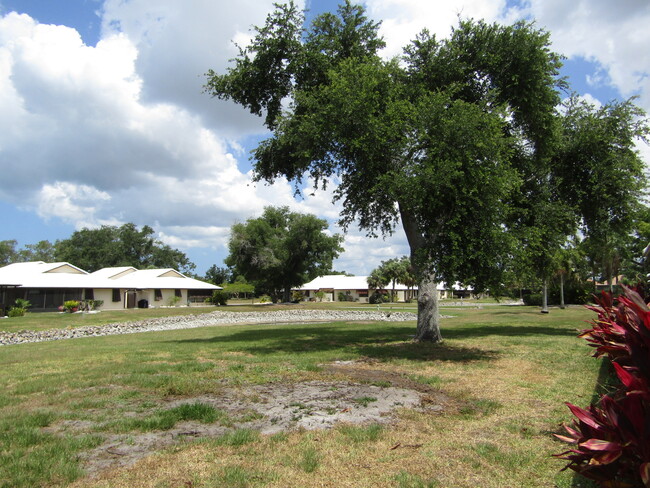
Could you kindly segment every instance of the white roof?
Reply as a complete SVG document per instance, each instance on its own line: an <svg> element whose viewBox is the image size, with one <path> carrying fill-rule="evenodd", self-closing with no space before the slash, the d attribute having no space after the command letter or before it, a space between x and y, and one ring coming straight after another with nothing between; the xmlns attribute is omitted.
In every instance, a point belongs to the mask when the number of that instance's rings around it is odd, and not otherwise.
<svg viewBox="0 0 650 488"><path fill-rule="evenodd" d="M26 288L77 288L110 289L114 288L131 289L197 289L214 290L222 288L205 282L187 277L175 270L169 269L138 270L132 267L125 267L105 268L90 274L68 263L46 263L40 262L16 263L0 268L0 285L19 286Z"/></svg>
<svg viewBox="0 0 650 488"><path fill-rule="evenodd" d="M327 275L316 278L298 289L302 290L318 290L323 289L346 290L366 290L369 288L367 280L369 276L356 276L334 275ZM397 290L406 290L409 288L405 285L400 283L396 283L395 288ZM386 286L386 289L392 289L392 283Z"/></svg>
<svg viewBox="0 0 650 488"><path fill-rule="evenodd" d="M316 278L310 282L297 289L305 291L310 290L334 289L335 290L364 290L369 289L367 280L369 276L324 275ZM464 287L458 282L450 287L454 290L462 290L466 289L471 290L471 287ZM395 290L408 290L407 286L400 283L395 283ZM437 284L437 289L442 291L448 289L443 282ZM390 290L394 289L391 282L383 289ZM417 290L417 286L412 288Z"/></svg>
<svg viewBox="0 0 650 488"><path fill-rule="evenodd" d="M130 273L122 275L111 280L122 288L153 289L197 289L214 290L222 288L212 284L191 278L187 277L174 269L169 268L167 269L158 269L136 270Z"/></svg>

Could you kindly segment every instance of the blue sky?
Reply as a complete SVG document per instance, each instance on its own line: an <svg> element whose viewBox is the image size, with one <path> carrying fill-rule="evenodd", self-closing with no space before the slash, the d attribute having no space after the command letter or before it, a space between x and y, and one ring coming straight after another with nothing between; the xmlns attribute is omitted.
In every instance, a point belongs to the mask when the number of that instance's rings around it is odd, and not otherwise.
<svg viewBox="0 0 650 488"><path fill-rule="evenodd" d="M223 265L229 228L234 223L259 214L265 205L288 205L298 211L314 213L332 222L331 232L340 232L333 224L338 213L327 192L295 201L291 185L280 181L272 187L250 183L248 153L264 134L260 121L234 105L215 100L200 92L207 69L223 70L235 53L232 40L245 44L251 25L261 25L273 2L265 0L241 0L237 2L202 0L0 0L0 175L0 240L17 239L20 247L44 239L52 241L68 237L76 228L131 223L152 225L163 241L186 252L201 274L212 264ZM507 23L525 17L550 31L554 49L567 57L563 71L574 90L597 104L638 94L638 105L650 110L649 84L650 3L645 0L619 0L614 9L608 0L524 0L456 0L425 2L418 0L364 0L371 18L383 21L381 32L388 44L385 56L395 55L423 26L444 38L459 15ZM367 274L379 261L408 253L405 240L400 230L391 238L370 241L353 229L346 237L345 250L334 267L357 274ZM308 0L307 6L314 15L337 7L333 0Z"/></svg>

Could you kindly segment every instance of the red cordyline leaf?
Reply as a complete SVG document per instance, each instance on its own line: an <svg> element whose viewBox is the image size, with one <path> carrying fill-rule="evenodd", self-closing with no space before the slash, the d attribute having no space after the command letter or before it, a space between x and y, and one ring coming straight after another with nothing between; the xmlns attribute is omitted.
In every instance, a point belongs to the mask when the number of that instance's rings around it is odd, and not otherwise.
<svg viewBox="0 0 650 488"><path fill-rule="evenodd" d="M600 296L595 297L598 304L602 306L604 308L611 308L613 305L613 296L605 291L601 291Z"/></svg>
<svg viewBox="0 0 650 488"><path fill-rule="evenodd" d="M575 438L565 436L557 434L553 434L554 436L555 437L565 442L572 444L577 444L578 440Z"/></svg>
<svg viewBox="0 0 650 488"><path fill-rule="evenodd" d="M646 312L650 311L649 307L645 303L642 297L634 290L623 285L622 287L624 291L626 298L630 301L634 303L639 310Z"/></svg>
<svg viewBox="0 0 650 488"><path fill-rule="evenodd" d="M622 446L618 443L600 439L593 438L579 444L579 446L593 451L618 451L622 450Z"/></svg>
<svg viewBox="0 0 650 488"><path fill-rule="evenodd" d="M613 366L616 371L617 375L619 379L628 390L635 388L640 382L637 378L620 365L614 361Z"/></svg>
<svg viewBox="0 0 650 488"><path fill-rule="evenodd" d="M644 482L645 487L650 487L650 462L644 462L640 467L640 474L643 484Z"/></svg>
<svg viewBox="0 0 650 488"><path fill-rule="evenodd" d="M603 465L610 464L620 458L622 454L622 450L617 450L619 451L606 452L603 454L594 455L589 462L590 465Z"/></svg>
<svg viewBox="0 0 650 488"><path fill-rule="evenodd" d="M645 411L642 398L638 396L627 396L625 399L619 402L622 414L626 416L629 421L632 425L635 433L641 434L644 430L645 422L647 414Z"/></svg>
<svg viewBox="0 0 650 488"><path fill-rule="evenodd" d="M581 408L566 402L566 404L574 415L581 421L587 425L597 430L601 430L602 426L594 419L591 413Z"/></svg>
<svg viewBox="0 0 650 488"><path fill-rule="evenodd" d="M582 438L582 434L578 431L574 429L569 426L565 425L563 425L566 430L573 438L577 439Z"/></svg>

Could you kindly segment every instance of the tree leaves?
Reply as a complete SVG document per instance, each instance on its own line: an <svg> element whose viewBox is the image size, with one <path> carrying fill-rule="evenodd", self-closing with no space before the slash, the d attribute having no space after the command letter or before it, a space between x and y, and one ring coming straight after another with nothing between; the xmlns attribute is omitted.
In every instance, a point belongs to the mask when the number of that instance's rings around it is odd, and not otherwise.
<svg viewBox="0 0 650 488"><path fill-rule="evenodd" d="M330 236L324 232L328 227L327 222L313 215L290 212L288 207L266 207L261 217L248 219L245 223L239 223L232 226L229 244L229 255L225 261L227 265L233 267L236 275L241 275L254 284L257 292L268 293L277 300L283 292L285 301L289 301L289 292L292 287L296 287L330 270L332 266L332 262L342 250L340 246L343 238L337 234Z"/></svg>

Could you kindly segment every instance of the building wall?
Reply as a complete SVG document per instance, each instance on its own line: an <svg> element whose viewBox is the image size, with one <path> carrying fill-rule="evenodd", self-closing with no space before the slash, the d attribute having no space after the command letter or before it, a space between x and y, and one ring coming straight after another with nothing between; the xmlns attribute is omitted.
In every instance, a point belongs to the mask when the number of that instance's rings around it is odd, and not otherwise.
<svg viewBox="0 0 650 488"><path fill-rule="evenodd" d="M123 303L123 290L120 291L121 300L117 302L112 302L112 289L94 289L94 300L102 300L103 304L97 310L120 310L124 308Z"/></svg>
<svg viewBox="0 0 650 488"><path fill-rule="evenodd" d="M156 300L156 294L154 289L147 289L145 290L135 290L134 308L138 308L138 303L142 300L148 301L148 307L152 308L164 306L172 306L172 301L175 296L175 289L160 289L162 297ZM128 289L120 289L120 302L112 302L113 294L112 289L95 289L95 299L103 300L105 302L100 309L107 310L127 309L127 299ZM187 305L187 290L182 289L180 299L176 302L176 306L183 306Z"/></svg>

